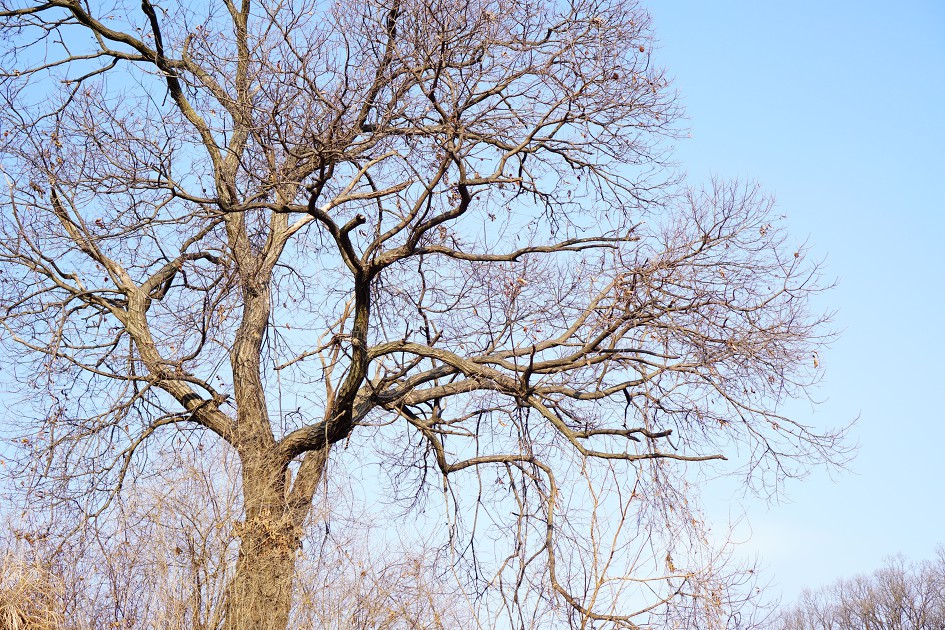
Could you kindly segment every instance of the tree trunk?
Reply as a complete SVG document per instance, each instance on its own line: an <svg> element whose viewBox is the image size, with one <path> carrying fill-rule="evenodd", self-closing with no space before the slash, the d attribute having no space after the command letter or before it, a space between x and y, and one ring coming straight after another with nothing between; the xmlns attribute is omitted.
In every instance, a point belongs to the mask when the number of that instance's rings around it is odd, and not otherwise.
<svg viewBox="0 0 945 630"><path fill-rule="evenodd" d="M243 472L242 476L245 519L236 532L241 540L235 573L227 591L224 630L258 629L263 630L283 630L287 629L291 604L296 551L299 547L304 513L299 519L289 508L286 489L286 467L264 455L266 448L255 448L242 457Z"/></svg>
<svg viewBox="0 0 945 630"><path fill-rule="evenodd" d="M235 573L227 588L223 630L285 630L288 626L291 609L296 555L301 546L303 527L310 511L315 490L323 474L329 451L327 447L321 450L309 452L303 459L293 484L286 464L275 464L273 457L247 456L243 457L243 491L246 519L238 531L241 540Z"/></svg>
<svg viewBox="0 0 945 630"><path fill-rule="evenodd" d="M235 574L229 586L226 604L224 630L285 630L288 626L292 600L292 588L297 550L299 545L301 531L287 518L281 519L277 517L268 520L260 518L246 524L243 530Z"/></svg>

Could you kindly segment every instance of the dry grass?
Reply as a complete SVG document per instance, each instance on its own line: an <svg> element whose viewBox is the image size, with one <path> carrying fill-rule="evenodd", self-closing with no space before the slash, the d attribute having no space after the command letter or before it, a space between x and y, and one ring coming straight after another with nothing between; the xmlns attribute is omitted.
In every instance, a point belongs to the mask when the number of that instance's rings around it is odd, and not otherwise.
<svg viewBox="0 0 945 630"><path fill-rule="evenodd" d="M61 605L63 590L62 582L42 566L25 561L8 552L0 558L0 630L62 630L65 626L63 617L58 611Z"/></svg>

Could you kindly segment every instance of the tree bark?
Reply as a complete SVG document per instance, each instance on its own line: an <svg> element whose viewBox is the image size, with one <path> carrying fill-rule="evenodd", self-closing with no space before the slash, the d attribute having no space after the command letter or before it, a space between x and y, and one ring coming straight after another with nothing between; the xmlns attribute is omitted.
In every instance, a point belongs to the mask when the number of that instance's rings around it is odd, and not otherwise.
<svg viewBox="0 0 945 630"><path fill-rule="evenodd" d="M229 587L225 611L224 630L285 630L288 626L292 600L292 587L297 551L300 539L299 530L277 518L269 520L258 519L247 523L243 529L236 571Z"/></svg>
<svg viewBox="0 0 945 630"><path fill-rule="evenodd" d="M270 452L243 458L243 491L246 519L237 532L241 540L235 573L228 587L223 630L284 630L288 627L292 604L293 582L297 553L301 546L303 527L310 511L314 494L324 471L329 449L309 452L303 459L293 484L290 479L287 464Z"/></svg>

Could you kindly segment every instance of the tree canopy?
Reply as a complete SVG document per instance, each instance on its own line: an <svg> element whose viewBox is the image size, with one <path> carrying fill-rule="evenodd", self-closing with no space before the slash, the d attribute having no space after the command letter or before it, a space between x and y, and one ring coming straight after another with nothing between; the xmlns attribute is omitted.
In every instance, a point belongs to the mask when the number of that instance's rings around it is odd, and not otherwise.
<svg viewBox="0 0 945 630"><path fill-rule="evenodd" d="M721 182L700 190L684 185L670 160L670 144L681 132L676 94L652 57L653 36L645 9L627 0L518 1L240 2L204 3L1 0L0 163L7 187L0 208L0 327L24 402L13 432L31 504L70 515L74 530L109 531L141 484L176 480L168 452L183 448L199 453L220 448L239 462L240 514L226 524L239 551L221 606L224 627L285 628L301 606L292 586L313 508L355 463L379 471L375 490L420 520L435 498L451 571L489 614L523 626L541 619L631 627L657 619L699 619L710 625L728 614L730 580L709 551L685 471L721 463L766 488L840 454L840 434L813 430L782 412L787 399L807 397L820 374L818 352L831 335L809 297L826 287L804 246L789 241L767 198L755 186Z"/></svg>

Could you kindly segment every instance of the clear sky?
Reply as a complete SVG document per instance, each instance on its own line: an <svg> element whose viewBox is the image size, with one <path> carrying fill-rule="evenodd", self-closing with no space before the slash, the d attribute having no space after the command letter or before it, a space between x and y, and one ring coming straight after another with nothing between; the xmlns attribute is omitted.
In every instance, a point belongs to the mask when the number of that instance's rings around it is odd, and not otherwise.
<svg viewBox="0 0 945 630"><path fill-rule="evenodd" d="M647 2L659 41L658 60L674 78L689 115L692 139L679 145L677 155L695 182L714 176L756 180L775 196L793 236L810 239L814 255L826 256L828 273L840 282L823 300L824 309L837 309L836 325L843 335L822 358L828 371L820 393L825 402L811 414L808 406L801 411L814 425L840 425L860 415L853 435L861 449L847 472L829 475L820 470L804 481L788 484L787 497L774 505L750 498L732 498L720 487L707 491L708 511L718 519L746 512L751 536L739 553L758 556L776 590L791 601L805 585L813 587L880 567L885 556L901 553L912 560L931 558L937 545L945 543L945 366L945 243L945 2L910 0L900 2L803 0L790 2L662 0Z"/></svg>

